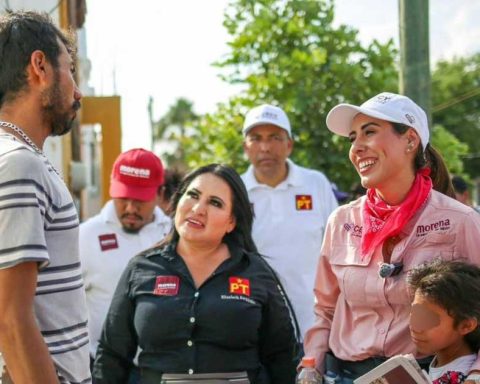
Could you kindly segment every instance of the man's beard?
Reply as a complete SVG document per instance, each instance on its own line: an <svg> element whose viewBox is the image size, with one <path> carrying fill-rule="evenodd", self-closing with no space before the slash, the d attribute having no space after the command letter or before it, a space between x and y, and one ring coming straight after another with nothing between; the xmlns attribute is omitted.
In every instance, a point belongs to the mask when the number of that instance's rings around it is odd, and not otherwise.
<svg viewBox="0 0 480 384"><path fill-rule="evenodd" d="M143 225L142 225L138 227L133 227L126 225L122 222L121 221L122 228L125 233L132 234L136 234L140 232L140 231L143 227ZM143 220L142 216L139 215L135 213L136 214L125 214L121 215L120 219L124 219L126 217L133 215L141 222L143 221Z"/></svg>
<svg viewBox="0 0 480 384"><path fill-rule="evenodd" d="M130 234L135 234L139 233L142 228L142 227L137 228L133 228L122 225L122 228L125 233Z"/></svg>
<svg viewBox="0 0 480 384"><path fill-rule="evenodd" d="M75 100L70 109L62 112L62 107L64 103L64 98L61 92L59 75L57 71L52 87L43 92L42 99L44 102L42 107L43 109L43 118L51 127L51 136L60 136L69 132L73 127L74 119L71 115L72 111L77 111L81 105L79 101Z"/></svg>

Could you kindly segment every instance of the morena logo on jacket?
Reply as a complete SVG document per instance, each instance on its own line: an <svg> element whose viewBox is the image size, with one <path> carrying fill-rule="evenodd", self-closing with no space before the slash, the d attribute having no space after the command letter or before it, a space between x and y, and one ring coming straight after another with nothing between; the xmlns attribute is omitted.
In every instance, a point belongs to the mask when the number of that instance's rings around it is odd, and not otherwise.
<svg viewBox="0 0 480 384"><path fill-rule="evenodd" d="M428 233L432 231L444 231L450 229L450 220L448 219L442 219L438 221L430 224L420 225L416 226L416 236L419 237L424 236Z"/></svg>
<svg viewBox="0 0 480 384"><path fill-rule="evenodd" d="M172 276L157 276L154 288L153 294L160 296L175 296L178 294L180 283L180 278L174 275Z"/></svg>
<svg viewBox="0 0 480 384"><path fill-rule="evenodd" d="M110 250L119 248L119 247L117 239L115 232L110 234L103 234L98 236L99 242L100 247L102 252Z"/></svg>

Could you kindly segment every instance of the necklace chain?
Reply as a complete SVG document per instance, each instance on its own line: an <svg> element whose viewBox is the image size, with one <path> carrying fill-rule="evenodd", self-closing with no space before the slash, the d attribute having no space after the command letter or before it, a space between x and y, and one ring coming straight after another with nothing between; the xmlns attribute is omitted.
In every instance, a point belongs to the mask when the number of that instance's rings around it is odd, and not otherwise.
<svg viewBox="0 0 480 384"><path fill-rule="evenodd" d="M8 128L19 134L25 142L27 144L37 153L42 156L57 175L61 177L61 175L51 163L45 154L30 138L23 130L14 124L9 122L1 121L0 122L0 126Z"/></svg>

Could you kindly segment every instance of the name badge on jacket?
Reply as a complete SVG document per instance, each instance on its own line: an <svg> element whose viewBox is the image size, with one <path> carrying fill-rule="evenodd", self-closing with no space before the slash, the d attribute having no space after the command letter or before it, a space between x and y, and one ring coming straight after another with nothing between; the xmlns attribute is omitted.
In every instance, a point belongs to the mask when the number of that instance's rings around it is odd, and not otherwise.
<svg viewBox="0 0 480 384"><path fill-rule="evenodd" d="M174 296L178 294L179 288L180 280L178 276L157 276L156 278L155 287L153 293L160 296Z"/></svg>
<svg viewBox="0 0 480 384"><path fill-rule="evenodd" d="M113 234L106 234L100 235L98 236L100 247L102 251L106 251L112 249L116 249L120 246L118 246L117 238L115 233L111 233Z"/></svg>

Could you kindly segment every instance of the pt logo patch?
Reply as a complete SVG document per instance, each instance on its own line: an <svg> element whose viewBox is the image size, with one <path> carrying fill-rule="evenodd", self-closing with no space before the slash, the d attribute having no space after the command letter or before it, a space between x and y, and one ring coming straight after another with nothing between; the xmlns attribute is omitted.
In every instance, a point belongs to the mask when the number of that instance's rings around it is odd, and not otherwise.
<svg viewBox="0 0 480 384"><path fill-rule="evenodd" d="M312 196L310 195L297 195L295 196L296 204L296 210L312 210L313 208Z"/></svg>
<svg viewBox="0 0 480 384"><path fill-rule="evenodd" d="M157 276L156 278L155 287L153 293L160 296L173 296L177 295L179 290L180 280L178 276Z"/></svg>
<svg viewBox="0 0 480 384"><path fill-rule="evenodd" d="M117 240L116 234L112 233L113 234L109 234L99 235L98 237L101 250L101 251L105 251L119 248Z"/></svg>
<svg viewBox="0 0 480 384"><path fill-rule="evenodd" d="M249 279L242 278L238 277L230 277L229 280L229 293L234 294L239 294L241 295L250 296L250 284Z"/></svg>

